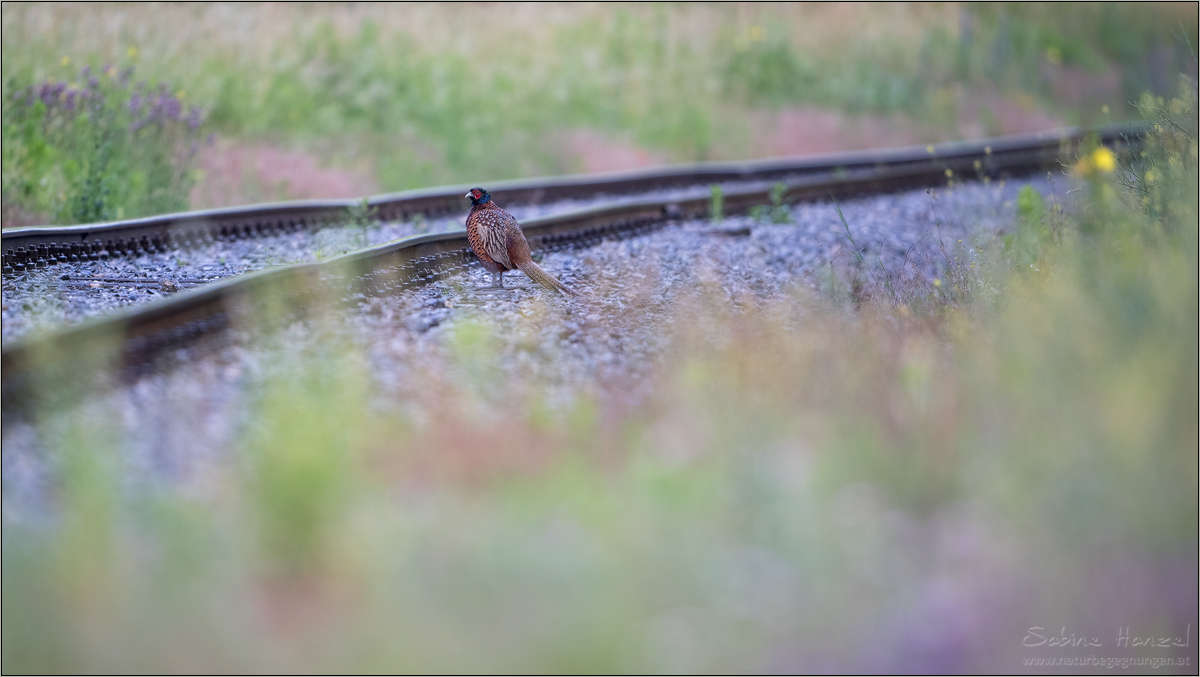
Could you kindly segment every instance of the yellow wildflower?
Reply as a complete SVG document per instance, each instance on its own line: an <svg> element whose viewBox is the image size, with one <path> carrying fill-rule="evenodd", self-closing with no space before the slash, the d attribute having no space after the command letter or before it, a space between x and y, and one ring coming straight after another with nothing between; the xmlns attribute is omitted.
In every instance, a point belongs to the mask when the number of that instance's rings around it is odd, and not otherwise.
<svg viewBox="0 0 1200 677"><path fill-rule="evenodd" d="M1103 146L1099 146L1092 154L1092 162L1096 168L1102 172L1110 173L1116 169L1116 159L1111 150Z"/></svg>
<svg viewBox="0 0 1200 677"><path fill-rule="evenodd" d="M1076 172L1083 175L1089 175L1097 172L1110 173L1116 169L1116 160L1115 156L1110 149L1100 146L1090 153L1080 158L1075 166Z"/></svg>
<svg viewBox="0 0 1200 677"><path fill-rule="evenodd" d="M66 66L70 64L70 58L67 56L63 56L60 62L62 66Z"/></svg>

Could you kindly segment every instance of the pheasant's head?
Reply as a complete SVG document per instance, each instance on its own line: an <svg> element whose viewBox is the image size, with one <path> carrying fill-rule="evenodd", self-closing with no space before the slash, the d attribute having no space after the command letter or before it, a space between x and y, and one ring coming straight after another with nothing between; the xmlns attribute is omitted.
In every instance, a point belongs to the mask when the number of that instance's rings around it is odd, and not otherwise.
<svg viewBox="0 0 1200 677"><path fill-rule="evenodd" d="M487 191L482 188L477 187L470 190L464 197L471 198L473 206L474 205L484 204L490 200L490 196Z"/></svg>

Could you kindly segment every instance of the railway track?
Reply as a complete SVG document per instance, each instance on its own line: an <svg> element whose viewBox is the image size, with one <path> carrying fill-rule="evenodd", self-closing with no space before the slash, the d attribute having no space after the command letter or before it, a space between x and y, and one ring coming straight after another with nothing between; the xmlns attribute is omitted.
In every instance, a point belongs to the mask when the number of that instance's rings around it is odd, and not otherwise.
<svg viewBox="0 0 1200 677"><path fill-rule="evenodd" d="M320 296L336 301L389 294L423 285L475 264L462 231L411 237L320 262L284 266L222 280L59 331L4 343L3 352L3 408L6 415L36 394L38 382L72 382L87 388L114 363L127 372L150 368L156 357L256 315L267 298L272 313L290 315L304 312ZM687 166L593 177L573 177L492 184L489 189L502 206L603 195L618 196L718 183L730 186L723 194L724 211L731 215L780 198L787 203L944 184L948 181L1017 175L1058 166L1091 138L1107 145L1123 144L1140 133L1137 127L1111 127L1090 132L1079 130L876 152L737 164ZM86 257L125 256L217 238L242 238L318 226L342 220L355 201L323 201L271 205L161 216L118 223L60 228L33 228L4 232L5 271L13 273ZM707 214L712 206L709 196L667 196L627 199L573 212L523 220L522 225L532 247L543 252L589 246L607 238L633 235L672 221ZM464 186L380 196L368 202L374 218L387 219L465 212ZM64 284L107 284L106 280L63 280ZM777 182L784 186L782 195L771 193Z"/></svg>

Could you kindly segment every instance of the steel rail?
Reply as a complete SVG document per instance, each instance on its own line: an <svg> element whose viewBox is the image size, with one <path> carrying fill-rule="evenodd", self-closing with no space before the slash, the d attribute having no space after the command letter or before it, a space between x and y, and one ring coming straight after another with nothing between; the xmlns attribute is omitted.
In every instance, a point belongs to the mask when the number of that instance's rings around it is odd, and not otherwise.
<svg viewBox="0 0 1200 677"><path fill-rule="evenodd" d="M709 183L792 182L805 177L872 168L920 165L933 159L951 163L980 156L985 147L996 153L1055 148L1065 141L1073 143L1091 133L1102 143L1113 143L1142 134L1141 126L1124 124L1090 130L1070 129L973 141L847 153L789 157L738 163L702 163L614 173L565 176L487 183L491 195L505 205L534 204L556 200L616 196ZM322 227L346 221L348 210L361 203L355 200L309 200L177 213L107 223L19 228L0 232L0 269L6 276L58 263L131 256L222 239L246 238ZM404 220L419 214L433 216L464 211L461 197L469 187L465 185L391 193L368 198L367 204L373 218L386 221Z"/></svg>
<svg viewBox="0 0 1200 677"><path fill-rule="evenodd" d="M264 308L277 317L305 312L321 298L344 302L421 286L476 262L462 230L406 238L320 262L285 266L228 278L48 334L28 336L2 346L2 407L6 413L38 392L39 383L75 382L86 387L114 364L127 372L149 368L157 356L227 327L255 321ZM785 183L782 199L788 203L943 185L946 181L1020 174L1062 165L1087 142L1118 143L1132 136L1130 128L1110 129L1098 133L1082 131L952 144L952 152L904 149L885 153L838 155L807 163L806 173ZM668 221L707 215L712 201L707 196L685 199L629 199L582 210L526 220L521 226L533 249L542 251L588 246L611 236L621 237L655 228ZM761 185L727 191L722 197L726 214L739 213L770 202L772 187ZM684 175L705 183L730 174L704 173L692 166L687 173L663 170L638 174L673 180ZM465 200L457 188L424 191L427 204L449 204L451 194L460 204ZM772 171L793 171L801 163L754 163L757 178L777 176ZM588 190L635 180L626 175L587 182ZM492 194L521 196L523 191L550 189L508 186ZM559 187L582 190L583 182L571 177L553 180ZM401 204L411 207L418 201L409 194Z"/></svg>

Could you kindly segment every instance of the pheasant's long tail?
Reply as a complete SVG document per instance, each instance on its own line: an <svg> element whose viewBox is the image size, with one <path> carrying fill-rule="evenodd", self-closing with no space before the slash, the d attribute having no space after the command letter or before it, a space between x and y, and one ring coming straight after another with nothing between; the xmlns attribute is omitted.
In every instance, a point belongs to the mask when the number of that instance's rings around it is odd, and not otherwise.
<svg viewBox="0 0 1200 677"><path fill-rule="evenodd" d="M570 296L580 296L580 294L569 288L562 283L531 260L518 263L518 268L533 280L550 290L557 291Z"/></svg>

